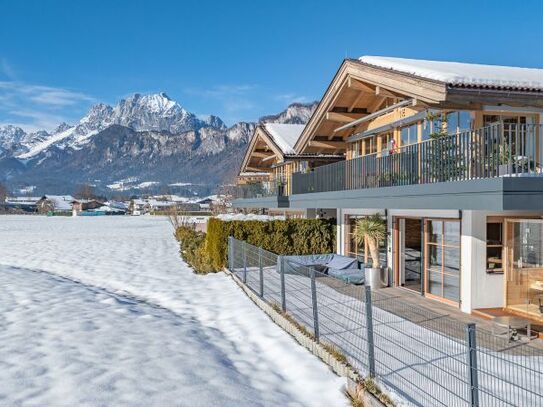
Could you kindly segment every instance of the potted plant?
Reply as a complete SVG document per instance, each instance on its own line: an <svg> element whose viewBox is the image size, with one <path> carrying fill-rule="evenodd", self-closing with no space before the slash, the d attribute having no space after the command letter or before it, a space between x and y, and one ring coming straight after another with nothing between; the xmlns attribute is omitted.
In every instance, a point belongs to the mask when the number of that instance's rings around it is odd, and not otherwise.
<svg viewBox="0 0 543 407"><path fill-rule="evenodd" d="M386 235L386 221L377 213L370 216L358 219L356 222L356 226L354 236L356 243L359 244L366 242L370 252L371 264L367 264L365 270L365 277L366 285L369 285L373 289L381 288L383 285L381 282L381 268L379 252L379 245L381 241L383 241Z"/></svg>

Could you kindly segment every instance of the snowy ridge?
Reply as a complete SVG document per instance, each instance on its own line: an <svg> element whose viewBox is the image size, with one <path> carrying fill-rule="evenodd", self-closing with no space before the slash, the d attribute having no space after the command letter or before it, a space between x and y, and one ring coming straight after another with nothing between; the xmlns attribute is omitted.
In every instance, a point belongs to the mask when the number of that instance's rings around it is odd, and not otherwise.
<svg viewBox="0 0 543 407"><path fill-rule="evenodd" d="M363 56L358 59L364 63L425 78L456 85L483 87L509 88L543 90L543 69L502 66L452 62L409 59L391 57L371 56Z"/></svg>
<svg viewBox="0 0 543 407"><path fill-rule="evenodd" d="M27 150L17 155L17 158L24 160L32 158L53 146L63 149L69 147L77 150L83 147L96 134L114 124L125 126L137 131L165 131L175 134L208 126L207 122L199 119L193 114L188 112L164 93L147 95L135 94L127 99L123 99L114 107L101 103L93 106L87 114L74 126L69 126L64 123L57 128L51 135L30 146ZM224 124L219 120L213 119L209 122Z"/></svg>

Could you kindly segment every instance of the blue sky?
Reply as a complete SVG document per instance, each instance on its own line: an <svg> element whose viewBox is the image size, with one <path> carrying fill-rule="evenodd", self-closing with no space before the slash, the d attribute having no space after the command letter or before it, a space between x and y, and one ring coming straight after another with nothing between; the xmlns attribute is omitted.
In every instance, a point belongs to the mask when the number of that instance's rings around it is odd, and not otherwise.
<svg viewBox="0 0 543 407"><path fill-rule="evenodd" d="M365 55L380 55L536 67L543 67L543 35L539 27L543 6L535 1L512 2L494 1L370 1L150 1L127 0L105 1L0 0L0 124L14 123L30 129L43 128L51 129L61 121L76 122L95 102L116 103L119 99L135 92L145 93L164 91L187 109L199 115L217 114L230 125L239 120L254 120L263 115L278 112L291 102L318 100L344 58Z"/></svg>

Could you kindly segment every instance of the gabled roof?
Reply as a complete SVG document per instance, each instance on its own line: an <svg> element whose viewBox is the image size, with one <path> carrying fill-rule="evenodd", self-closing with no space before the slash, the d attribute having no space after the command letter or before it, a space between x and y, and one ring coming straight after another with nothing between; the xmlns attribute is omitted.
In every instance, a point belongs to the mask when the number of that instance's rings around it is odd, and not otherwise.
<svg viewBox="0 0 543 407"><path fill-rule="evenodd" d="M509 67L501 66L370 56L364 56L357 59L348 59L344 60L329 85L294 147L297 154L326 152L336 154L346 151L345 141L353 134L358 133L378 124L375 115L384 116L386 108L398 103L411 101L411 106L402 108L417 112L430 108L441 109L480 109L485 105L504 105L518 107L543 107L543 69Z"/></svg>
<svg viewBox="0 0 543 407"><path fill-rule="evenodd" d="M358 61L374 66L446 83L450 85L457 86L525 90L543 90L543 69L502 66L454 62L423 60L376 56L361 56Z"/></svg>
<svg viewBox="0 0 543 407"><path fill-rule="evenodd" d="M249 172L256 172L268 170L274 162L281 162L286 154L295 154L294 146L305 126L306 125L291 124L265 123L257 126L249 143L240 169L240 173ZM251 161L257 161L256 166L251 166ZM265 152L256 150L259 148L265 150Z"/></svg>
<svg viewBox="0 0 543 407"><path fill-rule="evenodd" d="M306 125L293 124L265 123L264 126L265 130L273 141L282 152L284 154L294 154L294 146L305 126Z"/></svg>
<svg viewBox="0 0 543 407"><path fill-rule="evenodd" d="M43 199L49 200L54 206L55 209L60 210L71 210L72 207L71 202L75 201L74 200L74 198L70 195L59 195L61 196L53 195L44 195Z"/></svg>

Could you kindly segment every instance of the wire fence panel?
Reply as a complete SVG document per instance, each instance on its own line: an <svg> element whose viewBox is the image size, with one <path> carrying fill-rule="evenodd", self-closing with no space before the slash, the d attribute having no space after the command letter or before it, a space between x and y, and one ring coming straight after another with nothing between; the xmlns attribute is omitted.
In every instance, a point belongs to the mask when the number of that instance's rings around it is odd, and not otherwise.
<svg viewBox="0 0 543 407"><path fill-rule="evenodd" d="M280 256L230 237L228 250L230 270L248 287L268 303L282 309L287 317L338 357L343 357L364 376L372 376L400 395L410 404L418 406L543 406L543 349L522 342L510 342L508 338L501 338L472 324L464 324L445 315L402 302L401 298L378 291L370 291L368 287L350 284L327 275L320 267L301 264L289 256Z"/></svg>

